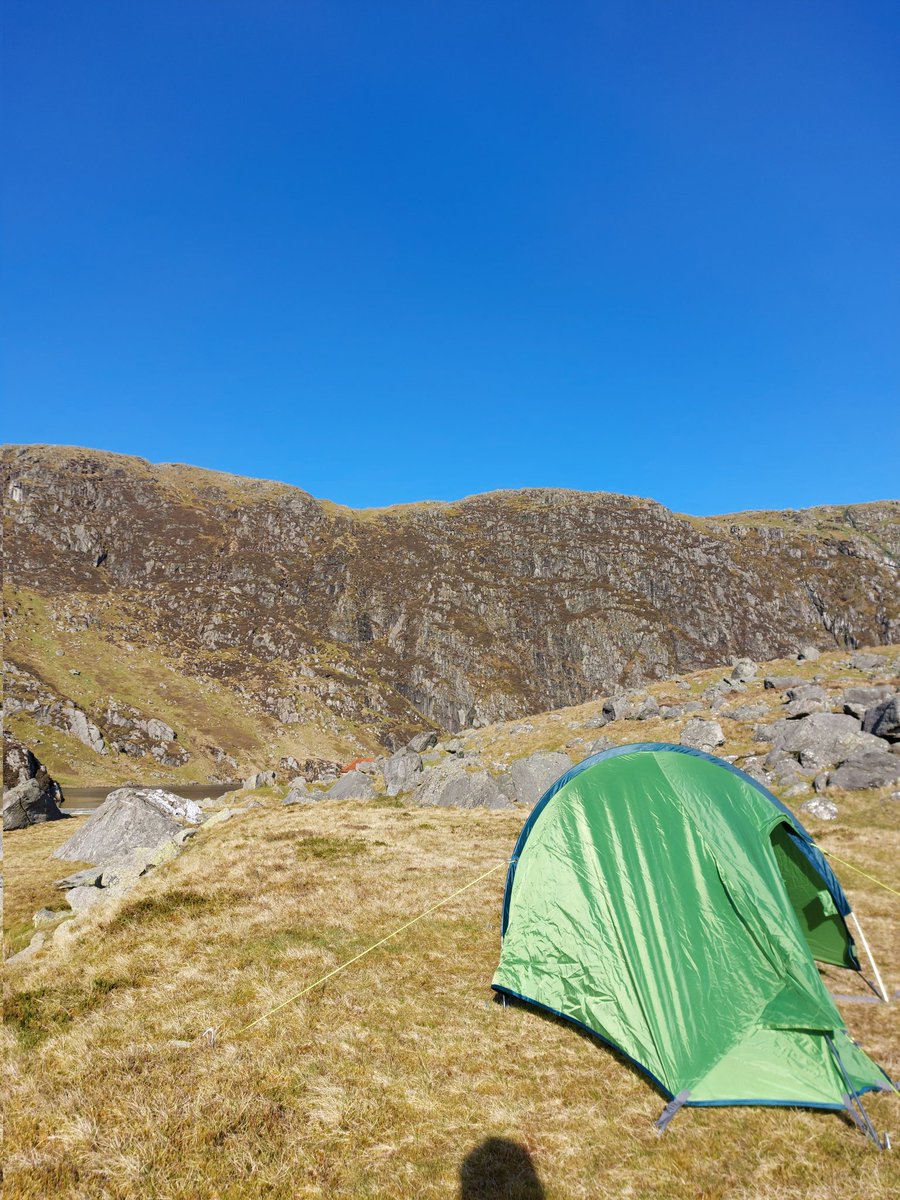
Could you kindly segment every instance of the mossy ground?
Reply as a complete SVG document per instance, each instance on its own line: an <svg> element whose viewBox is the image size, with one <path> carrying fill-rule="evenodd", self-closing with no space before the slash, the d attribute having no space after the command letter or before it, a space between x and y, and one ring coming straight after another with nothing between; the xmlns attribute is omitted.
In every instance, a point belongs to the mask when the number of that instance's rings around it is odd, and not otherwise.
<svg viewBox="0 0 900 1200"><path fill-rule="evenodd" d="M522 813L415 809L394 801L284 806L270 797L262 805L192 838L181 858L145 877L118 908L79 917L77 938L7 970L6 1197L21 1198L292 1200L317 1197L439 1198L460 1196L460 1170L467 1157L490 1139L507 1139L528 1154L548 1200L612 1197L888 1198L900 1188L897 1154L878 1153L837 1114L777 1109L685 1110L662 1139L652 1129L664 1101L635 1069L574 1028L522 1008L494 1004L489 985L497 961L504 868L522 821ZM823 846L895 886L899 838L888 802L848 796L837 823L815 828ZM7 836L9 920L47 901L50 881L66 864L39 865L75 825L70 820ZM892 990L900 986L896 899L862 877L838 868ZM889 1073L900 1075L898 1005L842 1004L850 1030ZM323 985L244 1033L242 1027L497 863L499 870ZM876 1095L867 1103L878 1129L899 1129L897 1098ZM866 995L857 976L829 970L831 991ZM537 1194L508 1192L467 1177L466 1199ZM218 1031L214 1045L200 1036L207 1027Z"/></svg>

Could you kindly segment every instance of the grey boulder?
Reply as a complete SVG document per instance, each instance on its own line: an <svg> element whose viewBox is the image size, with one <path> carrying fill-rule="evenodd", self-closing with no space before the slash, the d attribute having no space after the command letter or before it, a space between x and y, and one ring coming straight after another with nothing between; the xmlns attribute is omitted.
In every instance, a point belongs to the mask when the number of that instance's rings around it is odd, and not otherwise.
<svg viewBox="0 0 900 1200"><path fill-rule="evenodd" d="M817 661L820 657L820 652L816 647L811 644L804 644L798 649L797 658L798 661Z"/></svg>
<svg viewBox="0 0 900 1200"><path fill-rule="evenodd" d="M405 749L395 753L385 760L382 765L382 771L387 795L394 796L413 789L423 768L422 760L419 754L409 749Z"/></svg>
<svg viewBox="0 0 900 1200"><path fill-rule="evenodd" d="M847 790L866 790L880 788L891 784L900 779L900 756L880 751L864 751L850 757L835 770L828 774L827 787Z"/></svg>
<svg viewBox="0 0 900 1200"><path fill-rule="evenodd" d="M528 807L533 807L550 786L573 765L571 759L563 752L539 751L525 758L516 761L510 770L517 802Z"/></svg>
<svg viewBox="0 0 900 1200"><path fill-rule="evenodd" d="M868 749L885 751L884 743L877 738L861 730L859 721L847 714L815 713L798 720L778 720L768 727L768 735L771 739L773 747L797 757L803 766L816 769L837 766L855 753Z"/></svg>
<svg viewBox="0 0 900 1200"><path fill-rule="evenodd" d="M828 821L836 819L839 811L837 805L830 801L822 799L821 797L816 797L807 801L800 805L800 812L804 814L810 815L822 820Z"/></svg>
<svg viewBox="0 0 900 1200"><path fill-rule="evenodd" d="M866 672L873 671L885 665L885 660L879 655L863 652L859 652L851 656L850 663L851 668Z"/></svg>
<svg viewBox="0 0 900 1200"><path fill-rule="evenodd" d="M900 740L900 695L895 694L866 710L862 725L864 731L880 738L890 741Z"/></svg>
<svg viewBox="0 0 900 1200"><path fill-rule="evenodd" d="M2 810L3 828L5 832L18 830L33 825L53 820L62 819L65 815L58 808L52 792L48 786L42 784L38 778L29 778L4 793Z"/></svg>
<svg viewBox="0 0 900 1200"><path fill-rule="evenodd" d="M486 770L467 771L464 763L455 759L425 771L422 782L414 794L414 803L424 807L454 807L469 809L481 807L494 809L511 807L511 801L504 792L501 781L494 780Z"/></svg>
<svg viewBox="0 0 900 1200"><path fill-rule="evenodd" d="M106 863L123 858L139 847L155 847L174 838L184 827L199 824L204 816L197 803L160 789L124 787L112 792L76 834L54 852L54 857L93 863Z"/></svg>
<svg viewBox="0 0 900 1200"><path fill-rule="evenodd" d="M407 745L407 749L417 754L421 754L435 746L438 740L438 733L432 730L422 732L414 736Z"/></svg>
<svg viewBox="0 0 900 1200"><path fill-rule="evenodd" d="M788 703L784 714L791 719L796 719L807 716L815 712L821 712L826 710L830 703L829 695L822 687L814 684L810 684L801 686L789 688L786 693Z"/></svg>
<svg viewBox="0 0 900 1200"><path fill-rule="evenodd" d="M245 789L252 790L264 787L269 787L274 786L276 779L276 773L273 769L269 771L257 772L251 775L243 781L242 786Z"/></svg>
<svg viewBox="0 0 900 1200"><path fill-rule="evenodd" d="M785 675L781 676L768 676L764 678L764 689L769 690L776 690L783 691L789 688L803 684L804 680L800 676L794 675Z"/></svg>
<svg viewBox="0 0 900 1200"><path fill-rule="evenodd" d="M734 665L731 674L731 679L740 682L746 682L755 679L758 670L757 665L754 661L748 658L740 658Z"/></svg>
<svg viewBox="0 0 900 1200"><path fill-rule="evenodd" d="M343 774L327 791L324 798L331 799L355 799L366 800L374 798L376 791L374 784L370 777L355 770L351 770Z"/></svg>
<svg viewBox="0 0 900 1200"><path fill-rule="evenodd" d="M688 747L710 752L726 742L720 723L693 718L686 725L682 731L680 738L680 744Z"/></svg>

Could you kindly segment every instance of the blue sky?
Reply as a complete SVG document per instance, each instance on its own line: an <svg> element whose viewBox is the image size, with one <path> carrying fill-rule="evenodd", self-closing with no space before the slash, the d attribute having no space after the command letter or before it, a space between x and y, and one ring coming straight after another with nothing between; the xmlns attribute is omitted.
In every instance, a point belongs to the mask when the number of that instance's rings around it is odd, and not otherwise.
<svg viewBox="0 0 900 1200"><path fill-rule="evenodd" d="M7 0L3 33L4 441L80 444L286 481L354 506L459 496L502 487L561 486L642 494L691 513L875 499L898 495L900 363L900 5L819 0L575 3L306 0Z"/></svg>

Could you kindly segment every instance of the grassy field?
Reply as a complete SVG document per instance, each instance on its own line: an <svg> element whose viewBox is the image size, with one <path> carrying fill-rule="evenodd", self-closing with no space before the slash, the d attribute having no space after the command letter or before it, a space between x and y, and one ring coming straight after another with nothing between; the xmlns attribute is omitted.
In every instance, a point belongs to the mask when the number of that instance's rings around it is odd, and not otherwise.
<svg viewBox="0 0 900 1200"><path fill-rule="evenodd" d="M900 1190L898 1153L879 1153L838 1114L774 1109L683 1110L662 1139L652 1129L664 1101L635 1070L577 1029L522 1008L496 1004L488 987L497 961L504 866L319 988L246 1032L241 1027L470 880L509 858L522 813L416 809L390 800L283 807L274 800L199 834L179 859L149 875L116 907L79 917L76 935L6 969L6 1198L222 1200L352 1197L553 1200L605 1197L887 1198ZM816 828L824 847L898 888L896 801L844 797L840 821ZM59 897L49 885L67 866L47 856L75 827L70 820L7 836L7 924L15 941L32 910ZM849 870L839 871L893 991L900 987L899 900ZM892 1076L900 1074L899 1004L841 1003L850 1030ZM866 1102L878 1128L900 1130L897 1098L875 1096ZM863 998L865 987L854 975L828 970L831 991Z"/></svg>

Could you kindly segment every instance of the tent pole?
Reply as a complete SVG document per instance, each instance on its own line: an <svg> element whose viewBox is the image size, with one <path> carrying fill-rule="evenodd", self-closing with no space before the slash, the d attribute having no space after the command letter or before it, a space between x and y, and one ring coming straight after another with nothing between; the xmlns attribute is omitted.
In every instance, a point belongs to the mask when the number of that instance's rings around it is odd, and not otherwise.
<svg viewBox="0 0 900 1200"><path fill-rule="evenodd" d="M852 919L859 936L861 943L870 962L882 997L885 1003L889 1003L889 997L870 947L855 912L851 911L849 915Z"/></svg>

